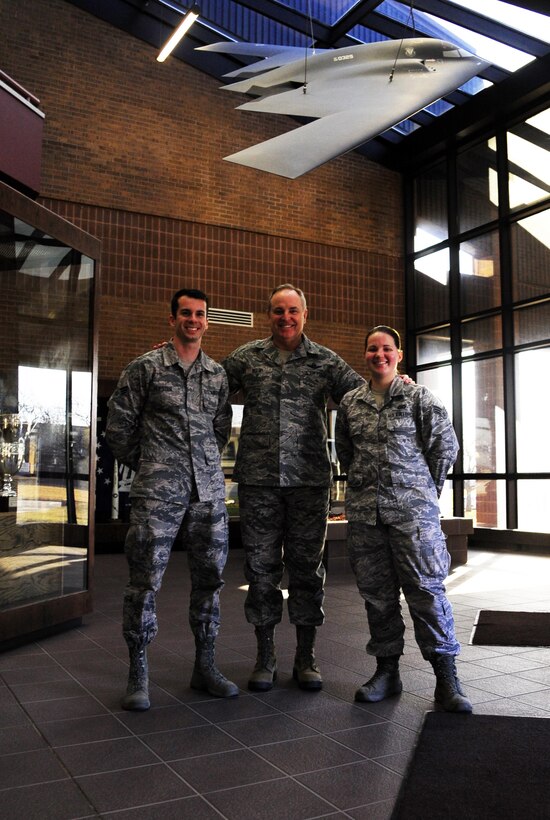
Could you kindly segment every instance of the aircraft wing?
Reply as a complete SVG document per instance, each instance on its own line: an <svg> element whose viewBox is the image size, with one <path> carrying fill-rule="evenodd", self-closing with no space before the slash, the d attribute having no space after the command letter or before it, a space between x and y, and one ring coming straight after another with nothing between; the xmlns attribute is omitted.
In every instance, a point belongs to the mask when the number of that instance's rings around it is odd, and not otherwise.
<svg viewBox="0 0 550 820"><path fill-rule="evenodd" d="M266 44L262 44L235 42L219 42L197 47L196 50L243 56L258 61L223 75L226 77L249 76L291 63L300 62L304 60L306 50L302 47L284 46L278 46ZM314 53L320 53L319 49Z"/></svg>

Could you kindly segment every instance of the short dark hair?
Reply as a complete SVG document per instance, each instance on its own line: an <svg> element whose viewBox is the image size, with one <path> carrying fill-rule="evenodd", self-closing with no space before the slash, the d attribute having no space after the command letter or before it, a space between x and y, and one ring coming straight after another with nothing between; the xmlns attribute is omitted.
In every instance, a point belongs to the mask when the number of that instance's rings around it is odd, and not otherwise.
<svg viewBox="0 0 550 820"><path fill-rule="evenodd" d="M301 301L302 307L305 310L307 307L306 298L304 292L299 288L289 283L285 283L277 286L272 291L269 299L267 311L268 309L268 314L271 309L271 304L273 296L277 293L283 290L290 290L296 292L299 297Z"/></svg>
<svg viewBox="0 0 550 820"><path fill-rule="evenodd" d="M207 312L208 314L208 297L202 290L187 288L182 288L174 294L171 300L171 315L176 317L179 305L179 298L183 296L203 301L206 303Z"/></svg>
<svg viewBox="0 0 550 820"><path fill-rule="evenodd" d="M388 334L392 337L396 345L398 350L401 350L401 342L400 335L397 330L389 326L383 325L378 325L369 330L366 335L365 340L365 351L367 348L369 339L374 333L379 332Z"/></svg>

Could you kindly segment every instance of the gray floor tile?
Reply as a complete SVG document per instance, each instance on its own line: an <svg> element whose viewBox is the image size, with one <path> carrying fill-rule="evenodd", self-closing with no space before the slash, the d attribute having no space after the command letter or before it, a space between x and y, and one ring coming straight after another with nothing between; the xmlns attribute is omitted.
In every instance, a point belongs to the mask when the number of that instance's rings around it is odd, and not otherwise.
<svg viewBox="0 0 550 820"><path fill-rule="evenodd" d="M192 795L194 791L176 774L163 764L148 765L135 768L74 778L78 785L100 813L110 810L124 809L158 803Z"/></svg>
<svg viewBox="0 0 550 820"><path fill-rule="evenodd" d="M70 780L64 780L17 788L8 789L2 793L2 815L6 818L26 818L30 820L37 818L41 820L75 820L73 818L98 817L93 807L76 783Z"/></svg>
<svg viewBox="0 0 550 820"><path fill-rule="evenodd" d="M179 774L195 789L202 794L280 778L286 774L265 760L258 754L246 749L231 751L171 762L171 768Z"/></svg>
<svg viewBox="0 0 550 820"><path fill-rule="evenodd" d="M215 726L207 725L173 731L155 733L142 736L142 741L164 761L169 761L210 754L233 749L242 748L242 744Z"/></svg>
<svg viewBox="0 0 550 820"><path fill-rule="evenodd" d="M396 797L401 783L401 776L369 760L298 776L297 780L338 808L345 810L371 803L376 803Z"/></svg>
<svg viewBox="0 0 550 820"><path fill-rule="evenodd" d="M319 797L290 778L280 780L270 781L209 794L208 799L221 813L228 820L273 820L274 816L288 820L300 818L313 818L333 813L336 807Z"/></svg>
<svg viewBox="0 0 550 820"><path fill-rule="evenodd" d="M306 738L260 746L256 748L258 754L287 773L292 775L330 768L364 759L363 756L351 750L324 736L315 736Z"/></svg>

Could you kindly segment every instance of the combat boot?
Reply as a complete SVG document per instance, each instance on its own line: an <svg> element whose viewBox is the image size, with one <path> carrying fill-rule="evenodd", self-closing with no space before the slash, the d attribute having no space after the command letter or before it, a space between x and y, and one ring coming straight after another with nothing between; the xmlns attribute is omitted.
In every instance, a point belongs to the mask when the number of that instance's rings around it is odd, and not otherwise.
<svg viewBox="0 0 550 820"><path fill-rule="evenodd" d="M434 694L434 698L435 702L441 705L445 711L452 712L463 712L468 713L472 712L472 704L465 694L458 679L454 655L437 655L437 656L430 661L435 673L437 682Z"/></svg>
<svg viewBox="0 0 550 820"><path fill-rule="evenodd" d="M257 653L256 664L248 682L248 688L253 691L268 691L273 688L273 683L277 677L277 666L274 643L274 626L261 626L255 628L255 632L257 640Z"/></svg>
<svg viewBox="0 0 550 820"><path fill-rule="evenodd" d="M316 632L316 626L296 626L297 642L297 646L293 670L293 678L298 682L298 686L302 689L312 691L321 689L323 683L320 672L315 660L314 651L314 647Z"/></svg>
<svg viewBox="0 0 550 820"><path fill-rule="evenodd" d="M213 696L226 698L235 697L240 693L238 687L221 673L215 665L215 636L202 634L195 637L196 650L195 663L190 683L191 688L207 692Z"/></svg>
<svg viewBox="0 0 550 820"><path fill-rule="evenodd" d="M127 688L125 696L121 700L122 709L136 711L145 711L150 708L150 704L148 686L148 666L146 649L129 648L130 663Z"/></svg>
<svg viewBox="0 0 550 820"><path fill-rule="evenodd" d="M355 692L355 700L361 702L377 702L402 692L402 683L399 672L399 655L392 656L377 657L377 669L372 677Z"/></svg>

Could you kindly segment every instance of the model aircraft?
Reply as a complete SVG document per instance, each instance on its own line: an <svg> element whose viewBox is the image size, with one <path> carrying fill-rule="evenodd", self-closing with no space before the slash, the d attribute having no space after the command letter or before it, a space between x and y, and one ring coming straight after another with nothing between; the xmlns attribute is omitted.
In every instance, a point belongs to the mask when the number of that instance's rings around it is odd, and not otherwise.
<svg viewBox="0 0 550 820"><path fill-rule="evenodd" d="M256 98L237 107L242 110L288 115L314 119L288 132L225 157L229 161L286 177L295 178L364 143L465 83L489 64L450 42L429 38L410 38L325 50L246 43L224 42L201 46L198 50L238 55L258 60L224 76L241 79L221 87L226 91L239 92Z"/></svg>

